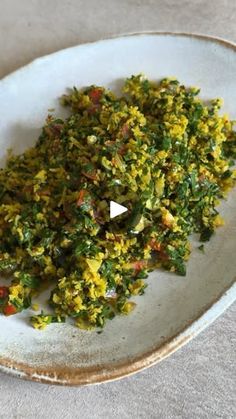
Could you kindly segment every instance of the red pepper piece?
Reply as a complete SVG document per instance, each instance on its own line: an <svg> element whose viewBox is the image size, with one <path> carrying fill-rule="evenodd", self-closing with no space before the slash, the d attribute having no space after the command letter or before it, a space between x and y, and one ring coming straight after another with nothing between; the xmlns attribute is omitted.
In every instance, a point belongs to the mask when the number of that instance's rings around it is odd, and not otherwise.
<svg viewBox="0 0 236 419"><path fill-rule="evenodd" d="M1 286L0 289L0 298L6 298L8 296L9 292L9 288L5 286Z"/></svg>
<svg viewBox="0 0 236 419"><path fill-rule="evenodd" d="M145 260L139 260L141 261L136 261L132 263L132 266L135 271L138 272L143 269L146 268L147 268L147 261Z"/></svg>
<svg viewBox="0 0 236 419"><path fill-rule="evenodd" d="M101 98L102 94L102 90L98 88L95 88L91 90L90 91L88 94L93 104L98 104Z"/></svg>
<svg viewBox="0 0 236 419"><path fill-rule="evenodd" d="M17 310L15 306L11 304L9 304L5 306L3 310L3 313L7 316L12 315L17 313Z"/></svg>

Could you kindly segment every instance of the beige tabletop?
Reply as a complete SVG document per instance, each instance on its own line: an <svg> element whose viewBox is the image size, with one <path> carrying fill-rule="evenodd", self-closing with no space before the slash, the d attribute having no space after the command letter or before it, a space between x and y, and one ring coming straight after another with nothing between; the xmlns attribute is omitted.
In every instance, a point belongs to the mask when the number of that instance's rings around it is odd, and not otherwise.
<svg viewBox="0 0 236 419"><path fill-rule="evenodd" d="M234 304L225 314L193 341L170 357L152 368L120 381L91 387L77 388L66 388L22 381L0 373L0 418L48 418L79 419L108 418L146 418L168 419L175 418L197 419L214 418L236 419L236 344L235 333L236 305ZM80 43L119 34L142 31L178 31L211 34L236 42L236 0L85 0L0 0L0 78L37 57L70 46Z"/></svg>

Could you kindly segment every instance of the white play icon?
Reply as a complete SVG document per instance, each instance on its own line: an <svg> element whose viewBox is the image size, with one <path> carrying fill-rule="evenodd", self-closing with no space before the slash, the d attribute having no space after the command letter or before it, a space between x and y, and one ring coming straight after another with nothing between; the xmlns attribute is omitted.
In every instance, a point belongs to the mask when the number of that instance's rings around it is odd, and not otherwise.
<svg viewBox="0 0 236 419"><path fill-rule="evenodd" d="M110 201L110 217L111 219L118 216L119 215L127 211L128 209L125 207L113 201Z"/></svg>

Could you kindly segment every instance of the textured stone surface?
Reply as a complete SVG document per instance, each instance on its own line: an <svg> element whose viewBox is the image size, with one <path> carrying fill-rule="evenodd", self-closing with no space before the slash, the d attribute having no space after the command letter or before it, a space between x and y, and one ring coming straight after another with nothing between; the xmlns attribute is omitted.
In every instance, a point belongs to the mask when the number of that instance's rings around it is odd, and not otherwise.
<svg viewBox="0 0 236 419"><path fill-rule="evenodd" d="M236 343L235 334L236 304L192 342L161 363L132 377L126 378L120 381L86 388L64 388L25 382L0 373L0 418L79 418L83 419L104 418L154 418L167 419L178 418L194 419L217 418L232 419L236 417L235 389L236 385ZM88 41L123 33L152 30L158 31L165 30L205 33L223 37L236 42L236 2L232 0L198 0L192 1L154 0L29 0L1 0L0 27L0 77L38 56L69 46Z"/></svg>

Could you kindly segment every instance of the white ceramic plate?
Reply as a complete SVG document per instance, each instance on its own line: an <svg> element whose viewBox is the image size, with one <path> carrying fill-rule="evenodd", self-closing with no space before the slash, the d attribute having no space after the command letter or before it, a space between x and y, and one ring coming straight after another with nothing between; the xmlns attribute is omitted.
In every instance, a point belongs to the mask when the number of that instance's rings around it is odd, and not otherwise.
<svg viewBox="0 0 236 419"><path fill-rule="evenodd" d="M115 379L147 367L168 355L189 340L219 315L234 301L236 294L235 278L236 274L235 252L236 246L236 189L221 206L226 223L206 246L205 256L195 248L187 267L187 277L182 277L157 271L152 273L148 280L149 284L145 296L137 298L138 307L129 317L118 317L107 325L102 333L80 331L70 324L52 325L43 332L37 331L30 327L27 321L29 313L10 317L0 316L0 370L22 377L39 381L73 385L95 383ZM3 164L7 148L12 147L17 152L21 152L36 140L49 108L55 108L58 115L62 112L58 104L58 98L68 87L98 84L118 89L121 82L128 76L142 72L152 79L157 79L167 76L176 76L184 85L196 85L202 88L202 98L224 97L226 110L232 118L236 118L236 46L221 40L200 36L165 34L141 34L96 42L67 49L39 59L3 79L0 83L0 159Z"/></svg>

